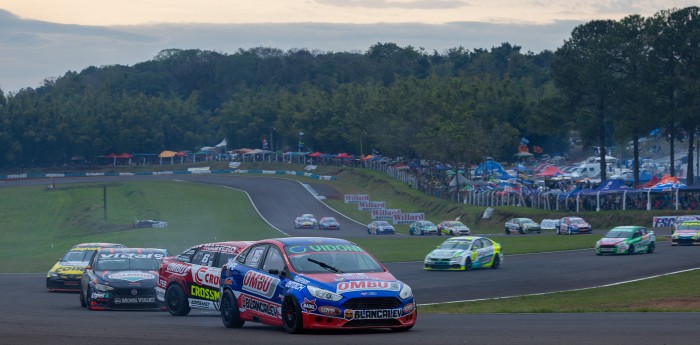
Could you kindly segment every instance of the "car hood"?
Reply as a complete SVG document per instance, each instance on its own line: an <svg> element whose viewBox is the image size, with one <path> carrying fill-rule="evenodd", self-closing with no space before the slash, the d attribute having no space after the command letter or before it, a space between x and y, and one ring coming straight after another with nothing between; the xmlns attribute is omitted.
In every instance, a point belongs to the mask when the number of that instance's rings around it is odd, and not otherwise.
<svg viewBox="0 0 700 345"><path fill-rule="evenodd" d="M329 273L305 274L300 276L316 283L314 285L340 294L352 292L397 292L401 290L403 283L399 281L389 272L380 272L376 273L349 273L337 274Z"/></svg>
<svg viewBox="0 0 700 345"><path fill-rule="evenodd" d="M153 271L131 270L129 271L109 271L95 272L98 277L106 284L117 288L126 287L140 287L147 288L156 286L158 278L158 271Z"/></svg>
<svg viewBox="0 0 700 345"><path fill-rule="evenodd" d="M582 223L570 224L571 226L578 227L590 227L589 223L585 222L587 223Z"/></svg>
<svg viewBox="0 0 700 345"><path fill-rule="evenodd" d="M675 234L679 236L693 236L699 233L700 233L700 231L696 230L676 230Z"/></svg>
<svg viewBox="0 0 700 345"><path fill-rule="evenodd" d="M622 238L602 238L600 241L601 245L615 245L626 241L628 239Z"/></svg>
<svg viewBox="0 0 700 345"><path fill-rule="evenodd" d="M431 258L441 259L445 259L454 257L462 255L465 251L466 250L452 249L435 249L427 255Z"/></svg>

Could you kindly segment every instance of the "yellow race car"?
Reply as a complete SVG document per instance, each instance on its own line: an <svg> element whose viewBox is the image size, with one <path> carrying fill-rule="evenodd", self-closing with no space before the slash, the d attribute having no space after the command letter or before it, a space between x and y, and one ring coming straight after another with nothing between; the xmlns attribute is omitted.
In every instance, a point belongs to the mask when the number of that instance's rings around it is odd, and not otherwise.
<svg viewBox="0 0 700 345"><path fill-rule="evenodd" d="M127 247L121 244L111 243L83 243L74 246L60 259L56 263L48 272L46 280L46 286L49 291L80 292L80 282L85 268L92 257L97 250L103 248L122 248Z"/></svg>
<svg viewBox="0 0 700 345"><path fill-rule="evenodd" d="M675 228L671 238L671 245L673 246L687 244L692 245L696 244L700 242L700 221L696 220L691 221L684 221L679 225Z"/></svg>
<svg viewBox="0 0 700 345"><path fill-rule="evenodd" d="M462 270L466 271L478 268L490 268L497 269L503 261L503 252L502 245L486 237L472 236L460 236L450 238L445 241L434 250L427 255L424 260L424 270Z"/></svg>

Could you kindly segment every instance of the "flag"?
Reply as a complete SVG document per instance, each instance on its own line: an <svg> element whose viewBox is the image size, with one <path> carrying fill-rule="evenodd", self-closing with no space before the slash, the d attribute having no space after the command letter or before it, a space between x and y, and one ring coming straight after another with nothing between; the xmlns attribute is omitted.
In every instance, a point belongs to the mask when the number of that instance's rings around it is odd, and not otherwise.
<svg viewBox="0 0 700 345"><path fill-rule="evenodd" d="M529 144L529 140L524 137L521 137L520 143L523 145L527 145Z"/></svg>
<svg viewBox="0 0 700 345"><path fill-rule="evenodd" d="M521 152L529 152L529 150L527 146L527 145L521 143L519 146L518 151Z"/></svg>
<svg viewBox="0 0 700 345"><path fill-rule="evenodd" d="M380 152L374 148L371 149L371 154L374 156L376 156L380 154Z"/></svg>
<svg viewBox="0 0 700 345"><path fill-rule="evenodd" d="M542 148L538 146L534 146L533 148L533 152L536 153L543 153L543 149Z"/></svg>

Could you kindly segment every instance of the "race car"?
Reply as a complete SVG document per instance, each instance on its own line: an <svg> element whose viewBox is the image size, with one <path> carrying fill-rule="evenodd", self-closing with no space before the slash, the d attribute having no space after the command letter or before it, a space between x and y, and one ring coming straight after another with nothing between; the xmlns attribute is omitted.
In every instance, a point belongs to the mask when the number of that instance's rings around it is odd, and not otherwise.
<svg viewBox="0 0 700 345"><path fill-rule="evenodd" d="M319 229L324 230L328 230L332 229L336 230L340 230L340 225L338 221L333 217L322 217L318 223Z"/></svg>
<svg viewBox="0 0 700 345"><path fill-rule="evenodd" d="M196 245L173 257L166 257L160 265L158 276L158 284L155 289L157 299L165 305L170 314L177 316L183 316L188 314L192 308L200 309L219 310L219 281L221 268L252 243L251 241L228 241L202 244Z"/></svg>
<svg viewBox="0 0 700 345"><path fill-rule="evenodd" d="M648 230L644 227L640 226L618 226L608 231L606 235L595 244L595 251L597 255L608 254L633 254L642 252L653 253L655 249L655 243L656 241L654 232Z"/></svg>
<svg viewBox="0 0 700 345"><path fill-rule="evenodd" d="M158 280L158 269L162 260L168 253L166 249L146 248L109 248L99 250L92 258L85 270L80 283L80 300L81 306L90 310L164 310L162 304L157 300L155 290Z"/></svg>
<svg viewBox="0 0 700 345"><path fill-rule="evenodd" d="M313 237L291 237L259 241L244 250L237 258L222 269L221 280L221 316L223 324L229 328L241 328L247 320L284 328L288 333L299 333L309 329L344 329L389 328L398 331L407 331L415 325L417 314L414 298L410 287L397 279L380 263L362 248L344 239Z"/></svg>
<svg viewBox="0 0 700 345"><path fill-rule="evenodd" d="M671 245L674 246L681 244L686 244L693 245L700 242L700 221L696 220L690 221L683 221L677 226L675 228L671 238Z"/></svg>
<svg viewBox="0 0 700 345"><path fill-rule="evenodd" d="M409 225L409 235L437 235L438 231L437 226L433 223L429 221L425 220L421 220L414 222Z"/></svg>
<svg viewBox="0 0 700 345"><path fill-rule="evenodd" d="M309 229L313 229L317 226L318 222L316 218L311 214L304 214L294 219L294 228L297 229L302 229L306 228Z"/></svg>
<svg viewBox="0 0 700 345"><path fill-rule="evenodd" d="M564 217L559 220L559 225L557 228L557 235L565 234L572 235L570 234L592 233L592 227L590 224L580 217Z"/></svg>
<svg viewBox="0 0 700 345"><path fill-rule="evenodd" d="M524 234L528 233L533 232L541 233L541 229L540 225L529 218L512 218L506 222L504 228L506 235L509 235L515 233Z"/></svg>
<svg viewBox="0 0 700 345"><path fill-rule="evenodd" d="M491 268L498 269L503 261L503 252L502 245L486 237L472 236L461 236L449 238L445 241L434 250L427 255L424 260L424 270L462 270L466 271L478 268Z"/></svg>
<svg viewBox="0 0 700 345"><path fill-rule="evenodd" d="M443 221L437 225L438 235L446 234L451 236L466 235L470 235L470 229L465 225L459 221Z"/></svg>
<svg viewBox="0 0 700 345"><path fill-rule="evenodd" d="M87 265L89 261L96 251L102 248L122 248L126 246L115 243L83 243L74 246L60 259L56 262L52 268L47 272L46 285L48 291L80 292L80 283L84 269Z"/></svg>
<svg viewBox="0 0 700 345"><path fill-rule="evenodd" d="M385 234L395 234L395 228L391 224L383 220L371 221L367 226L367 230L368 234L374 234L378 235Z"/></svg>

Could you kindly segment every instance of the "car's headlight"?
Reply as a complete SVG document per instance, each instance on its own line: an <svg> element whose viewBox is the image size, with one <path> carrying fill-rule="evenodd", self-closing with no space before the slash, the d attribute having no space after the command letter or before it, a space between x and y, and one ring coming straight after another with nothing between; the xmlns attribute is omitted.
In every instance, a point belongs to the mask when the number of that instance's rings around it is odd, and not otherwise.
<svg viewBox="0 0 700 345"><path fill-rule="evenodd" d="M49 274L50 277L58 277L58 274L54 271L50 271Z"/></svg>
<svg viewBox="0 0 700 345"><path fill-rule="evenodd" d="M95 289L102 292L114 290L114 287L109 286L104 284L95 284Z"/></svg>
<svg viewBox="0 0 700 345"><path fill-rule="evenodd" d="M406 284L404 284L399 294L399 297L402 299L407 299L411 297L412 297L412 289Z"/></svg>
<svg viewBox="0 0 700 345"><path fill-rule="evenodd" d="M595 244L595 248L599 248L600 246L600 241L597 241Z"/></svg>
<svg viewBox="0 0 700 345"><path fill-rule="evenodd" d="M329 291L324 289L319 288L309 285L307 285L307 289L311 295L317 298L327 300L336 301L334 302L340 301L343 297L344 296Z"/></svg>

